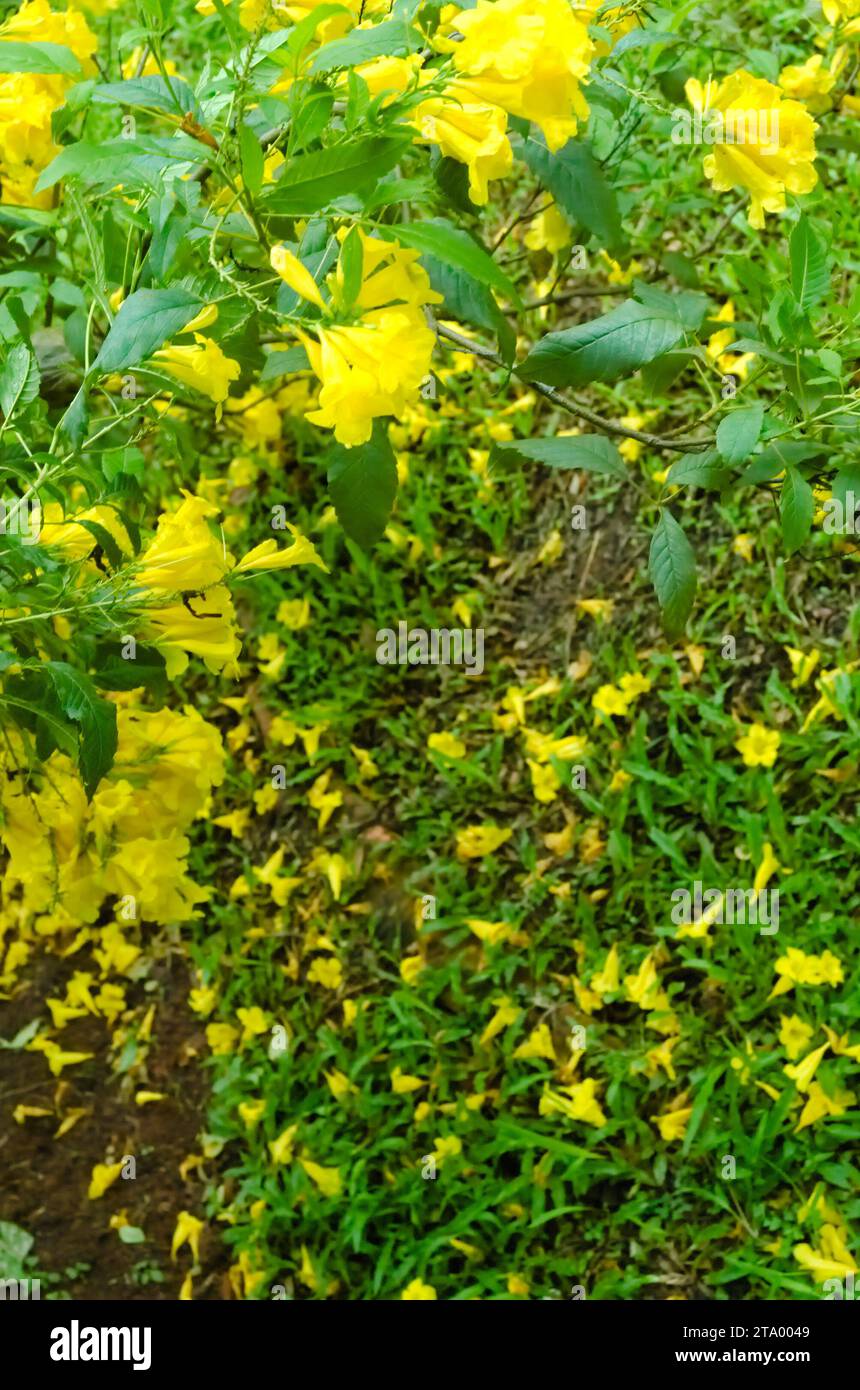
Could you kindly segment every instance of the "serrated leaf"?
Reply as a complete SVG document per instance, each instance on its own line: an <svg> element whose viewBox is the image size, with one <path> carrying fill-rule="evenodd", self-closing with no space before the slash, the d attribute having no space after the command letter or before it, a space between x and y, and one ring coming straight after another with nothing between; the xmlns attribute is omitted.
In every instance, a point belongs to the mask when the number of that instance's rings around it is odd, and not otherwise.
<svg viewBox="0 0 860 1390"><path fill-rule="evenodd" d="M829 290L830 280L826 244L806 215L802 215L794 227L789 240L791 287L795 298L802 309L809 310L825 298Z"/></svg>
<svg viewBox="0 0 860 1390"><path fill-rule="evenodd" d="M138 364L148 358L170 338L184 328L200 311L203 306L200 299L186 290L177 287L163 290L138 290L123 302L92 367L105 373L119 371Z"/></svg>
<svg viewBox="0 0 860 1390"><path fill-rule="evenodd" d="M367 29L355 29L347 35L324 44L319 48L310 63L309 71L313 74L327 73L341 67L354 67L383 56L417 52L422 46L422 36L402 19L391 19Z"/></svg>
<svg viewBox="0 0 860 1390"><path fill-rule="evenodd" d="M0 73L59 74L66 77L77 78L81 73L81 66L75 54L64 46L48 42L23 42L0 40Z"/></svg>
<svg viewBox="0 0 860 1390"><path fill-rule="evenodd" d="M617 447L607 438L601 435L577 435L549 437L525 441L517 440L494 445L491 454L491 461L506 462L510 460L535 461L559 469L577 469L607 475L627 481L629 475Z"/></svg>
<svg viewBox="0 0 860 1390"><path fill-rule="evenodd" d="M40 382L40 373L35 355L25 343L16 343L10 348L0 374L0 408L7 419L13 414L17 407L28 404L38 394Z"/></svg>
<svg viewBox="0 0 860 1390"><path fill-rule="evenodd" d="M792 554L802 546L810 532L815 509L815 505L812 487L797 469L788 466L780 495L780 514L784 541L787 553Z"/></svg>
<svg viewBox="0 0 860 1390"><path fill-rule="evenodd" d="M671 465L666 481L666 486L697 486L720 491L725 487L731 476L727 469L721 467L721 457L716 450L709 450L704 452L684 455Z"/></svg>
<svg viewBox="0 0 860 1390"><path fill-rule="evenodd" d="M434 257L448 265L465 272L475 279L509 298L519 306L521 302L517 291L511 280L479 243L465 231L442 218L429 218L421 222L378 228L380 234Z"/></svg>
<svg viewBox="0 0 860 1390"><path fill-rule="evenodd" d="M694 552L682 528L668 509L663 508L651 544L649 556L649 570L661 609L667 636L672 639L682 634L693 603L697 584Z"/></svg>
<svg viewBox="0 0 860 1390"><path fill-rule="evenodd" d="M517 374L525 380L539 381L556 386L579 386L595 381L615 381L672 349L684 335L684 328L678 319L629 299L612 311L573 328L549 334L541 340L517 370Z"/></svg>
<svg viewBox="0 0 860 1390"><path fill-rule="evenodd" d="M284 215L310 215L329 205L333 201L379 180L395 166L412 141L411 133L355 137L323 150L304 154L288 161L279 180L264 196L263 200L270 211Z"/></svg>
<svg viewBox="0 0 860 1390"><path fill-rule="evenodd" d="M742 462L750 455L760 436L764 418L764 404L759 402L749 406L733 410L722 419L716 431L716 441L719 452L724 460L730 464L737 464Z"/></svg>
<svg viewBox="0 0 860 1390"><path fill-rule="evenodd" d="M98 103L168 111L176 117L180 108L183 114L187 112L194 113L199 109L192 89L185 81L174 75L170 77L169 84L159 73L131 78L121 82L97 84L92 90L91 99Z"/></svg>
<svg viewBox="0 0 860 1390"><path fill-rule="evenodd" d="M495 300L490 289L465 271L447 264L430 255L424 255L422 259L433 289L442 296L444 312L459 322L469 324L495 334L499 345L499 350L506 362L511 363L515 355L516 339L514 332Z"/></svg>
<svg viewBox="0 0 860 1390"><path fill-rule="evenodd" d="M128 186L130 172L134 167L135 159L148 159L162 169L201 162L208 154L207 147L182 137L167 139L152 137L142 137L136 140L119 139L98 144L82 141L64 147L41 173L35 186L35 192L45 191L64 178L81 177L86 183L115 182Z"/></svg>
<svg viewBox="0 0 860 1390"><path fill-rule="evenodd" d="M336 446L328 472L329 490L340 522L347 535L366 550L372 547L382 536L387 525L397 488L397 469L393 451L384 428L377 421L372 438L365 444L350 448Z"/></svg>
<svg viewBox="0 0 860 1390"><path fill-rule="evenodd" d="M65 662L50 661L44 664L54 688L59 705L65 716L80 726L78 763L87 796L90 800L100 781L112 765L117 745L117 712L115 704L99 697L91 678Z"/></svg>
<svg viewBox="0 0 860 1390"><path fill-rule="evenodd" d="M579 224L596 237L602 247L611 253L623 249L625 241L616 195L587 143L581 139L571 140L558 151L552 153L543 142L530 136L521 141L523 158L531 170L552 195L561 210L575 223Z"/></svg>

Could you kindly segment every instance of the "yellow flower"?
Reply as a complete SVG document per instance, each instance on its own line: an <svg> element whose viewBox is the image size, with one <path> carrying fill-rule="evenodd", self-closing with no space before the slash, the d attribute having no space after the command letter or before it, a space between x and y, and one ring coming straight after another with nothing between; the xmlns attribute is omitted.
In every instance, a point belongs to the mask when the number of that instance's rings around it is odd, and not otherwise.
<svg viewBox="0 0 860 1390"><path fill-rule="evenodd" d="M801 687L809 680L820 660L820 653L817 648L813 648L807 653L795 648L786 646L784 649L789 659L794 677L792 684L793 689Z"/></svg>
<svg viewBox="0 0 860 1390"><path fill-rule="evenodd" d="M619 971L619 955L617 945L612 945L606 957L602 969L593 976L589 983L589 988L601 996L618 991L620 986Z"/></svg>
<svg viewBox="0 0 860 1390"><path fill-rule="evenodd" d="M653 1121L658 1127L662 1138L666 1143L675 1142L683 1139L689 1119L692 1113L692 1107L687 1107L667 1111Z"/></svg>
<svg viewBox="0 0 860 1390"><path fill-rule="evenodd" d="M583 612L599 621L611 621L614 613L614 601L610 599L579 599L576 606Z"/></svg>
<svg viewBox="0 0 860 1390"><path fill-rule="evenodd" d="M488 180L504 177L512 168L513 154L506 132L506 115L498 106L470 99L469 86L460 87L455 83L449 88L444 97L428 99L413 109L410 119L420 132L420 139L436 145L442 154L467 166L469 180L469 196L476 205L484 205L489 200Z"/></svg>
<svg viewBox="0 0 860 1390"><path fill-rule="evenodd" d="M270 1027L270 1017L256 1005L249 1008L237 1008L237 1016L242 1026L242 1032L239 1047L243 1047L254 1038L267 1033Z"/></svg>
<svg viewBox="0 0 860 1390"><path fill-rule="evenodd" d="M238 1030L228 1023L210 1023L206 1029L206 1036L207 1042L214 1055L225 1055L233 1051L239 1036Z"/></svg>
<svg viewBox="0 0 860 1390"><path fill-rule="evenodd" d="M324 1196L333 1197L338 1195L341 1190L341 1177L338 1169L324 1167L310 1160L300 1158L299 1162L304 1170Z"/></svg>
<svg viewBox="0 0 860 1390"><path fill-rule="evenodd" d="M252 1132L256 1127L265 1112L266 1102L263 1098L258 1100L241 1102L238 1106L238 1112L246 1129Z"/></svg>
<svg viewBox="0 0 860 1390"><path fill-rule="evenodd" d="M511 938L513 934L513 929L510 923L506 921L491 922L483 919L469 918L464 920L468 927L481 941L491 945L496 945Z"/></svg>
<svg viewBox="0 0 860 1390"><path fill-rule="evenodd" d="M271 249L270 260L272 267L280 277L296 294L315 305L324 311L326 307L319 288L312 275L295 255L282 245L276 245Z"/></svg>
<svg viewBox="0 0 860 1390"><path fill-rule="evenodd" d="M836 81L836 73L831 69L823 66L824 60L821 54L811 55L802 65L790 65L783 68L779 75L779 86L788 97L803 101L809 111L816 114L827 111L831 105L829 95Z"/></svg>
<svg viewBox="0 0 860 1390"><path fill-rule="evenodd" d="M552 1037L549 1027L546 1023L542 1023L532 1030L527 1040L516 1048L513 1055L518 1059L544 1059L556 1063L556 1056Z"/></svg>
<svg viewBox="0 0 860 1390"><path fill-rule="evenodd" d="M800 948L788 947L785 955L777 959L774 968L780 978L768 998L773 998L789 991L797 984L806 984L816 986L827 984L834 987L842 982L844 978L841 962L827 949L819 956L804 953Z"/></svg>
<svg viewBox="0 0 860 1390"><path fill-rule="evenodd" d="M437 1301L437 1296L435 1289L431 1286L422 1282L419 1277L410 1282L401 1294L401 1301Z"/></svg>
<svg viewBox="0 0 860 1390"><path fill-rule="evenodd" d="M427 738L427 748L448 758L457 759L463 758L466 754L466 745L454 735L446 732L432 734Z"/></svg>
<svg viewBox="0 0 860 1390"><path fill-rule="evenodd" d="M179 1250L187 1243L191 1249L194 1265L199 1265L200 1258L199 1245L200 1236L205 1228L205 1223L186 1211L181 1211L178 1216L171 1244L171 1260L175 1261Z"/></svg>
<svg viewBox="0 0 860 1390"><path fill-rule="evenodd" d="M417 1076L406 1073L399 1067L394 1067L390 1074L392 1091L396 1094L406 1094L421 1088L426 1085L426 1081Z"/></svg>
<svg viewBox="0 0 860 1390"><path fill-rule="evenodd" d="M847 1248L839 1229L831 1224L822 1224L818 1234L818 1250L806 1243L799 1244L793 1248L793 1256L801 1266L812 1274L816 1283L822 1283L831 1278L845 1279L848 1274L856 1274L860 1271L853 1257Z"/></svg>
<svg viewBox="0 0 860 1390"><path fill-rule="evenodd" d="M554 1113L562 1113L572 1120L589 1124L595 1127L603 1127L606 1123L606 1117L597 1100L597 1082L592 1078L587 1078L581 1082L561 1087L555 1091L546 1086L539 1102L539 1113L543 1116Z"/></svg>
<svg viewBox="0 0 860 1390"><path fill-rule="evenodd" d="M284 600L279 604L276 615L277 621L292 631L298 631L309 625L311 621L311 612L309 600L304 598L293 600Z"/></svg>
<svg viewBox="0 0 860 1390"><path fill-rule="evenodd" d="M829 1048L829 1043L825 1043L821 1047L810 1053L800 1062L784 1065L783 1071L795 1084L797 1090L801 1092L808 1091L817 1068L822 1059Z"/></svg>
<svg viewBox="0 0 860 1390"><path fill-rule="evenodd" d="M556 799L561 785L555 769L549 764L543 765L529 758L527 762L529 768L534 796L539 803L549 803Z"/></svg>
<svg viewBox="0 0 860 1390"><path fill-rule="evenodd" d="M268 1142L268 1147L274 1164L288 1164L292 1159L295 1136L298 1128L298 1124L293 1124L283 1131L276 1140Z"/></svg>
<svg viewBox="0 0 860 1390"><path fill-rule="evenodd" d="M595 50L585 23L576 17L565 0L479 0L474 9L456 11L450 23L463 39L451 42L437 36L435 46L450 52L459 77L457 85L481 101L495 105L512 114L538 124L551 151L559 150L578 130L578 122L588 120L589 109L579 85L586 81Z"/></svg>
<svg viewBox="0 0 860 1390"><path fill-rule="evenodd" d="M592 707L599 713L607 716L624 715L628 712L629 704L628 698L623 694L621 690L610 684L604 684L598 688L592 698Z"/></svg>
<svg viewBox="0 0 860 1390"><path fill-rule="evenodd" d="M732 546L733 553L737 554L745 561L749 563L752 559L754 540L752 536L747 533L738 533L734 538Z"/></svg>
<svg viewBox="0 0 860 1390"><path fill-rule="evenodd" d="M230 384L241 375L240 364L227 356L215 341L199 333L194 333L195 345L179 345L171 344L156 351L151 359L180 383L206 396L219 407L227 399Z"/></svg>
<svg viewBox="0 0 860 1390"><path fill-rule="evenodd" d="M459 1156L462 1151L462 1141L456 1136L444 1136L433 1141L435 1146L433 1152L436 1162L440 1167L447 1158Z"/></svg>
<svg viewBox="0 0 860 1390"><path fill-rule="evenodd" d="M813 1080L808 1087L807 1098L795 1133L825 1117L841 1117L855 1100L854 1092L837 1090L832 1096L825 1091L819 1082Z"/></svg>
<svg viewBox="0 0 860 1390"><path fill-rule="evenodd" d="M785 98L780 88L741 69L715 84L709 79L704 89L696 79L689 79L685 89L691 105L709 125L717 118L723 127L723 138L704 159L704 173L718 193L740 188L750 193L749 223L758 230L764 227L765 214L784 212L786 192L796 195L809 193L816 184L814 133L817 125L801 103ZM732 121L743 122L743 134L732 128Z"/></svg>
<svg viewBox="0 0 860 1390"><path fill-rule="evenodd" d="M478 826L470 826L457 832L457 856L462 859L481 858L493 853L510 839L513 833L510 829L504 830L490 823Z"/></svg>
<svg viewBox="0 0 860 1390"><path fill-rule="evenodd" d="M313 564L328 573L328 568L317 553L313 544L308 540L293 526L288 523L288 528L295 539L289 547L279 548L273 537L263 541L244 556L235 566L233 574L251 571L278 570L300 564Z"/></svg>
<svg viewBox="0 0 860 1390"><path fill-rule="evenodd" d="M572 238L570 226L554 202L553 203L536 217L532 219L530 227L524 238L524 242L527 248L534 251L545 250L553 254L570 244Z"/></svg>
<svg viewBox="0 0 860 1390"><path fill-rule="evenodd" d="M480 1045L485 1046L519 1017L521 1012L520 1008L511 1004L508 998L504 997L500 1000L495 1012L483 1032L480 1039Z"/></svg>
<svg viewBox="0 0 860 1390"><path fill-rule="evenodd" d="M408 985L412 985L425 967L425 963L421 956L410 956L402 959L400 965L400 974L403 981Z"/></svg>
<svg viewBox="0 0 860 1390"><path fill-rule="evenodd" d="M527 1280L522 1276L514 1272L507 1274L507 1289L509 1294L513 1297L528 1297L530 1290L530 1286Z"/></svg>
<svg viewBox="0 0 860 1390"><path fill-rule="evenodd" d="M741 753L744 764L748 767L773 767L781 740L779 732L770 729L758 722L753 722L735 742L736 749Z"/></svg>
<svg viewBox="0 0 860 1390"><path fill-rule="evenodd" d="M89 1200L98 1200L119 1177L125 1164L121 1161L114 1164L96 1164L93 1169L87 1195Z"/></svg>
<svg viewBox="0 0 860 1390"><path fill-rule="evenodd" d="M791 1062L796 1060L805 1049L814 1032L812 1028L797 1016L780 1015L780 1027L779 1040Z"/></svg>
<svg viewBox="0 0 860 1390"><path fill-rule="evenodd" d="M312 963L307 975L308 982L320 984L324 989L335 990L341 987L343 977L343 970L340 961L335 958L317 957Z"/></svg>

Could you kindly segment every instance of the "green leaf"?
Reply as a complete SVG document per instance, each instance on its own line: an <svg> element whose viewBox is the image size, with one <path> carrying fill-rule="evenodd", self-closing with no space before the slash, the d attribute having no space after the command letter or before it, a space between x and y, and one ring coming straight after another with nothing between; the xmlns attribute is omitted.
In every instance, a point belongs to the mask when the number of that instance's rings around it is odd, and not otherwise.
<svg viewBox="0 0 860 1390"><path fill-rule="evenodd" d="M802 546L811 529L815 507L812 487L796 468L788 466L780 495L780 514L784 541L787 553L792 554Z"/></svg>
<svg viewBox="0 0 860 1390"><path fill-rule="evenodd" d="M629 475L617 447L607 438L601 435L580 435L551 437L525 441L517 440L494 445L491 454L491 463L517 460L536 461L559 469L578 469L607 475L628 481Z"/></svg>
<svg viewBox="0 0 860 1390"><path fill-rule="evenodd" d="M549 334L541 340L517 370L517 374L525 380L539 381L556 386L579 386L595 381L614 381L669 351L685 334L679 319L629 299L609 313L573 328Z"/></svg>
<svg viewBox="0 0 860 1390"><path fill-rule="evenodd" d="M104 373L115 372L135 365L148 358L169 339L184 328L200 311L203 306L199 298L185 290L177 287L163 290L138 290L123 302L92 366Z"/></svg>
<svg viewBox="0 0 860 1390"><path fill-rule="evenodd" d="M25 343L16 343L10 348L6 359L0 372L0 408L7 419L11 416L19 405L27 405L38 394L40 382L40 373L35 355Z"/></svg>
<svg viewBox="0 0 860 1390"><path fill-rule="evenodd" d="M0 73L60 74L66 77L77 78L82 74L80 64L74 53L64 46L48 42L17 42L2 40L0 44Z"/></svg>
<svg viewBox="0 0 860 1390"><path fill-rule="evenodd" d="M132 1245L144 1243L146 1238L142 1229L138 1227L129 1225L121 1225L118 1230L118 1235L121 1242L127 1244Z"/></svg>
<svg viewBox="0 0 860 1390"><path fill-rule="evenodd" d="M310 365L304 346L299 345L289 349L280 351L276 350L269 352L266 357L259 378L261 382L273 379L278 376L309 369Z"/></svg>
<svg viewBox="0 0 860 1390"><path fill-rule="evenodd" d="M733 410L722 419L717 429L716 436L717 447L724 460L730 464L737 464L742 462L750 455L760 436L764 418L764 406L761 402Z"/></svg>
<svg viewBox="0 0 860 1390"><path fill-rule="evenodd" d="M337 445L328 472L329 490L340 522L347 535L366 550L372 547L381 537L387 525L397 488L396 461L384 427L377 421L372 439L365 444L349 448Z"/></svg>
<svg viewBox="0 0 860 1390"><path fill-rule="evenodd" d="M507 363L512 362L516 352L516 336L489 289L462 269L447 264L433 256L425 254L422 259L433 289L443 296L443 310L458 322L469 324L495 334L499 345L499 351Z"/></svg>
<svg viewBox="0 0 860 1390"><path fill-rule="evenodd" d="M136 645L134 658L123 658L117 643L98 647L93 660L94 681L100 689L116 691L134 690L144 686L161 694L166 682L165 657L155 648Z"/></svg>
<svg viewBox="0 0 860 1390"><path fill-rule="evenodd" d="M803 214L794 227L789 240L791 287L795 298L802 309L809 310L826 297L830 286L830 273L828 265L826 244L807 216Z"/></svg>
<svg viewBox="0 0 860 1390"><path fill-rule="evenodd" d="M284 215L309 215L327 206L336 199L354 192L363 185L374 184L395 166L412 141L412 133L365 136L348 140L322 150L301 155L288 161L279 180L263 199L269 211Z"/></svg>
<svg viewBox="0 0 860 1390"><path fill-rule="evenodd" d="M586 228L610 254L623 250L626 243L615 193L588 145L584 140L571 140L559 151L551 152L543 142L529 136L522 141L522 155L531 170L551 194L562 211L574 222Z"/></svg>
<svg viewBox="0 0 860 1390"><path fill-rule="evenodd" d="M253 129L247 124L242 124L239 134L239 141L243 182L252 194L256 194L262 185L265 159L262 147L258 138Z"/></svg>
<svg viewBox="0 0 860 1390"><path fill-rule="evenodd" d="M715 449L702 452L684 455L671 466L666 481L666 486L697 486L720 491L725 487L731 476L728 470L722 467L719 453Z"/></svg>
<svg viewBox="0 0 860 1390"><path fill-rule="evenodd" d="M100 781L112 766L117 746L117 712L115 704L99 697L91 678L65 662L50 661L44 665L53 684L60 707L67 718L80 725L80 734L78 763L87 796L90 800Z"/></svg>
<svg viewBox="0 0 860 1390"><path fill-rule="evenodd" d="M649 558L649 570L662 612L667 635L671 640L682 633L691 610L696 589L695 557L691 546L682 528L668 509L663 508L651 544Z"/></svg>
<svg viewBox="0 0 860 1390"><path fill-rule="evenodd" d="M354 226L350 230L342 243L339 262L343 279L341 295L343 308L348 311L355 302L361 289L363 270L363 250L359 229Z"/></svg>
<svg viewBox="0 0 860 1390"><path fill-rule="evenodd" d="M491 257L468 233L444 219L432 218L416 223L381 226L377 229L381 235L434 257L448 265L465 272L477 280L511 299L520 308L520 297L512 282Z"/></svg>
<svg viewBox="0 0 860 1390"><path fill-rule="evenodd" d="M129 174L138 158L154 161L161 169L199 163L211 153L206 146L180 136L169 139L143 136L135 140L120 139L97 144L81 141L63 148L40 175L35 186L35 192L44 191L63 179L80 177L90 184L116 181L128 186Z"/></svg>
<svg viewBox="0 0 860 1390"><path fill-rule="evenodd" d="M167 111L176 117L181 109L182 114L199 110L192 89L185 81L176 76L170 76L169 84L159 73L132 78L121 82L97 84L93 89L91 99L99 103Z"/></svg>
<svg viewBox="0 0 860 1390"><path fill-rule="evenodd" d="M725 1069L725 1064L721 1062L711 1067L696 1094L689 1119L685 1131L681 1152L683 1157L689 1153L697 1133L705 1116L710 1098L716 1084Z"/></svg>
<svg viewBox="0 0 860 1390"><path fill-rule="evenodd" d="M368 29L355 29L345 37L334 40L321 46L312 59L309 70L313 75L329 72L341 67L353 67L383 56L416 52L422 47L422 36L402 19L392 19Z"/></svg>

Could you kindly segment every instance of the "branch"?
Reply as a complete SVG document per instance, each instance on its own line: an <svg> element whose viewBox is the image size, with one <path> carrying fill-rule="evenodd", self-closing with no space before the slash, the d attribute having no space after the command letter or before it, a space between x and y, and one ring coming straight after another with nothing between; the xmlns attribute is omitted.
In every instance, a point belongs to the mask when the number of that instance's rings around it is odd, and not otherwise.
<svg viewBox="0 0 860 1390"><path fill-rule="evenodd" d="M633 439L657 449L670 450L681 453L700 451L712 446L713 438L687 439L671 439L658 435L622 426L606 419L590 409L552 387L537 381L525 383L542 396L561 408L585 420L603 433L618 437ZM459 348L501 367L508 367L503 359L494 351L437 322L435 329L438 337L448 340Z"/></svg>

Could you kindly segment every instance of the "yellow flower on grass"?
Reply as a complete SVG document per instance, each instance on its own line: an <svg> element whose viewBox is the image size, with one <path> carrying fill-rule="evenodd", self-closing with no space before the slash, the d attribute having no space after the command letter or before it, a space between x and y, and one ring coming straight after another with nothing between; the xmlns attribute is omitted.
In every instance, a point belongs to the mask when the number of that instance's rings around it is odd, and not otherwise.
<svg viewBox="0 0 860 1390"><path fill-rule="evenodd" d="M514 929L510 923L506 921L491 922L483 919L467 918L464 922L469 928L482 942L494 946L509 940L514 933Z"/></svg>
<svg viewBox="0 0 860 1390"><path fill-rule="evenodd" d="M299 1162L306 1173L318 1189L324 1196L331 1197L339 1195L342 1186L339 1168L325 1167L307 1159L301 1158Z"/></svg>
<svg viewBox="0 0 860 1390"><path fill-rule="evenodd" d="M237 1108L241 1119L245 1127L249 1132L253 1132L265 1112L266 1102L263 1098L257 1100L240 1102Z"/></svg>
<svg viewBox="0 0 860 1390"><path fill-rule="evenodd" d="M431 750L451 759L462 759L466 754L466 744L454 735L446 732L432 734L428 737L427 746Z"/></svg>
<svg viewBox="0 0 860 1390"><path fill-rule="evenodd" d="M857 1264L845 1243L842 1232L834 1225L826 1223L822 1225L818 1233L818 1250L807 1243L797 1244L793 1249L794 1258L803 1268L811 1273L816 1283L822 1283L829 1279L845 1279L848 1275L860 1272Z"/></svg>
<svg viewBox="0 0 860 1390"><path fill-rule="evenodd" d="M438 1166L442 1166L446 1159L459 1156L462 1151L462 1141L456 1136L445 1136L434 1139L434 1145L433 1156Z"/></svg>
<svg viewBox="0 0 860 1390"><path fill-rule="evenodd" d="M99 1199L118 1178L122 1172L124 1164L120 1162L113 1164L96 1164L93 1169L87 1195L90 1201Z"/></svg>
<svg viewBox="0 0 860 1390"><path fill-rule="evenodd" d="M420 955L402 958L400 965L400 975L405 984L412 985L425 968L426 963Z"/></svg>
<svg viewBox="0 0 860 1390"><path fill-rule="evenodd" d="M735 742L735 747L741 754L744 764L749 767L772 767L775 763L781 738L779 733L758 722L753 722Z"/></svg>
<svg viewBox="0 0 860 1390"><path fill-rule="evenodd" d="M528 758L527 763L530 773L533 793L536 801L546 804L552 802L557 798L561 785L558 775L553 767L549 764L542 764Z"/></svg>
<svg viewBox="0 0 860 1390"><path fill-rule="evenodd" d="M714 117L718 119L721 137L704 160L704 173L718 193L741 188L750 194L749 223L756 229L764 228L765 214L785 211L787 193L799 195L811 192L818 180L814 165L816 124L802 103L786 98L780 88L741 69L715 84L710 78L704 87L695 79L688 80L685 88L688 99L707 125L714 126Z"/></svg>
<svg viewBox="0 0 860 1390"><path fill-rule="evenodd" d="M556 1056L551 1032L546 1022L536 1026L529 1035L528 1039L516 1048L513 1055L518 1059L544 1059L556 1063Z"/></svg>
<svg viewBox="0 0 860 1390"><path fill-rule="evenodd" d="M653 1121L658 1127L663 1140L668 1143L680 1141L685 1135L687 1124L692 1113L692 1107L683 1107L665 1112Z"/></svg>
<svg viewBox="0 0 860 1390"><path fill-rule="evenodd" d="M313 564L328 573L328 568L319 556L313 544L291 524L286 523L294 541L290 546L279 548L274 538L269 538L252 549L234 567L234 574L251 571L278 570L301 564Z"/></svg>
<svg viewBox="0 0 860 1390"><path fill-rule="evenodd" d="M175 1261L179 1251L185 1244L189 1245L195 1266L199 1264L200 1257L199 1246L200 1236L205 1228L205 1223L187 1211L181 1211L178 1216L171 1244L171 1260Z"/></svg>
<svg viewBox="0 0 860 1390"><path fill-rule="evenodd" d="M611 621L614 614L615 600L607 599L578 599L576 606L583 612L599 621Z"/></svg>
<svg viewBox="0 0 860 1390"><path fill-rule="evenodd" d="M401 1301L437 1301L436 1291L431 1285L423 1283L419 1277L410 1282L401 1294Z"/></svg>
<svg viewBox="0 0 860 1390"><path fill-rule="evenodd" d="M820 653L817 648L813 648L807 653L787 645L784 649L789 659L793 674L792 688L802 687L809 680L820 660Z"/></svg>
<svg viewBox="0 0 860 1390"><path fill-rule="evenodd" d="M293 1124L284 1130L275 1140L267 1143L273 1163L281 1165L288 1163L292 1160L295 1138L298 1128L298 1124Z"/></svg>
<svg viewBox="0 0 860 1390"><path fill-rule="evenodd" d="M785 955L777 959L774 968L780 978L768 998L773 998L789 991L797 984L818 986L826 984L834 987L843 982L844 975L840 961L827 949L819 956L808 954L796 947L788 947Z"/></svg>
<svg viewBox="0 0 860 1390"><path fill-rule="evenodd" d="M226 1055L233 1051L239 1038L239 1031L228 1023L216 1023L207 1024L206 1033L207 1043L214 1055Z"/></svg>
<svg viewBox="0 0 860 1390"><path fill-rule="evenodd" d="M343 1101L351 1094L358 1094L358 1089L343 1072L337 1069L324 1072L325 1079L334 1098L339 1101Z"/></svg>
<svg viewBox="0 0 860 1390"><path fill-rule="evenodd" d="M813 1028L807 1024L797 1016L780 1015L780 1027L779 1040L790 1061L795 1061L805 1049L814 1032Z"/></svg>
<svg viewBox="0 0 860 1390"><path fill-rule="evenodd" d="M619 954L617 945L613 945L608 952L602 968L590 979L589 988L601 996L617 992L620 986L619 971Z"/></svg>
<svg viewBox="0 0 860 1390"><path fill-rule="evenodd" d="M513 1297L528 1297L530 1290L530 1286L527 1280L522 1276L514 1272L507 1274L507 1291Z"/></svg>
<svg viewBox="0 0 860 1390"><path fill-rule="evenodd" d="M457 832L457 856L462 859L481 858L493 853L511 838L513 832L509 829L502 829L492 824L488 823L480 826L471 826Z"/></svg>
<svg viewBox="0 0 860 1390"><path fill-rule="evenodd" d="M277 621L291 631L298 631L309 625L311 621L311 610L309 600L304 598L292 600L286 599L279 604L276 615Z"/></svg>
<svg viewBox="0 0 860 1390"><path fill-rule="evenodd" d="M391 1085L392 1091L396 1094L406 1094L426 1086L427 1082L420 1077L406 1073L399 1066L393 1068L390 1074Z"/></svg>
<svg viewBox="0 0 860 1390"><path fill-rule="evenodd" d="M808 1086L807 1098L795 1132L799 1131L823 1118L837 1118L845 1114L848 1109L855 1101L855 1094L850 1091L837 1090L833 1095L828 1094L820 1083L814 1080Z"/></svg>
<svg viewBox="0 0 860 1390"><path fill-rule="evenodd" d="M515 1021L520 1016L521 1010L518 1006L512 1004L508 998L504 997L499 1002L495 1012L483 1032L480 1039L480 1045L485 1046Z"/></svg>
<svg viewBox="0 0 860 1390"><path fill-rule="evenodd" d="M343 970L340 961L335 958L317 957L312 963L307 975L307 980L311 983L317 983L326 989L333 990L340 988L343 980Z"/></svg>
<svg viewBox="0 0 860 1390"><path fill-rule="evenodd" d="M826 1043L819 1048L810 1053L801 1061L784 1065L783 1071L795 1084L797 1090L801 1092L808 1091L818 1066L829 1048L829 1043Z"/></svg>
<svg viewBox="0 0 860 1390"><path fill-rule="evenodd" d="M270 1026L270 1016L257 1006L252 1006L248 1008L237 1008L237 1016L242 1026L242 1032L239 1046L243 1047L254 1038L268 1033Z"/></svg>
<svg viewBox="0 0 860 1390"><path fill-rule="evenodd" d="M737 554L747 563L751 562L753 555L754 539L749 533L738 533L734 538L732 545L733 553Z"/></svg>
<svg viewBox="0 0 860 1390"><path fill-rule="evenodd" d="M543 1116L555 1113L563 1114L569 1119L602 1128L606 1123L606 1117L597 1100L597 1082L592 1078L587 1078L581 1082L561 1087L555 1091L546 1086L539 1102L539 1113Z"/></svg>

